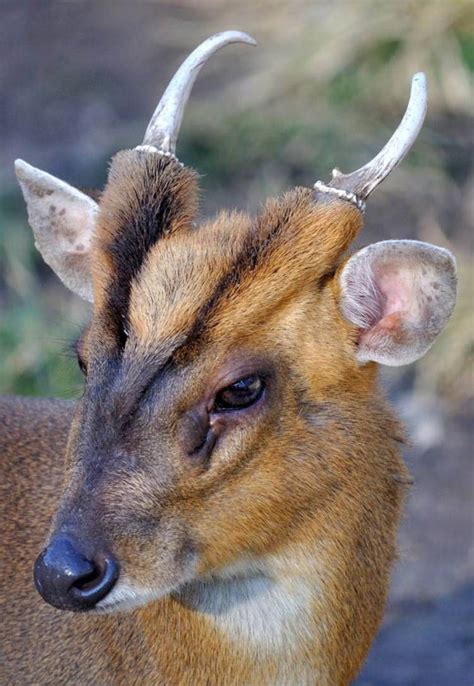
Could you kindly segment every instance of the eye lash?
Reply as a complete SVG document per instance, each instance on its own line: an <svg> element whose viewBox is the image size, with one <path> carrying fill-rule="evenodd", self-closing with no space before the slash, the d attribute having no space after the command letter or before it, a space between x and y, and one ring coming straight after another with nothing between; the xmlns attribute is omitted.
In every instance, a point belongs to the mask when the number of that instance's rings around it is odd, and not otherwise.
<svg viewBox="0 0 474 686"><path fill-rule="evenodd" d="M80 345L82 336L80 336L75 339L69 343L69 348L72 353L76 359L81 372L85 375L87 374L87 366L80 352Z"/></svg>
<svg viewBox="0 0 474 686"><path fill-rule="evenodd" d="M265 390L265 380L261 374L254 373L238 379L224 388L221 388L214 398L213 411L219 413L233 412L246 409L258 402L263 395ZM235 388L239 385L254 380L256 381L258 385L255 390L249 387L247 389L243 388ZM237 394L237 398L226 400L224 396L226 394L232 393L233 389ZM247 399L244 394L246 390L250 391ZM243 392L241 397L238 396L242 390Z"/></svg>
<svg viewBox="0 0 474 686"><path fill-rule="evenodd" d="M87 375L87 366L83 359L81 358L79 354L77 356L78 365L79 367L81 372L85 375Z"/></svg>
<svg viewBox="0 0 474 686"><path fill-rule="evenodd" d="M81 339L81 335L67 342L67 349L70 354L77 356L79 355L79 344Z"/></svg>
<svg viewBox="0 0 474 686"><path fill-rule="evenodd" d="M57 341L60 346L59 354L64 357L71 359L76 359L77 355L75 344L75 342L69 339L57 339Z"/></svg>

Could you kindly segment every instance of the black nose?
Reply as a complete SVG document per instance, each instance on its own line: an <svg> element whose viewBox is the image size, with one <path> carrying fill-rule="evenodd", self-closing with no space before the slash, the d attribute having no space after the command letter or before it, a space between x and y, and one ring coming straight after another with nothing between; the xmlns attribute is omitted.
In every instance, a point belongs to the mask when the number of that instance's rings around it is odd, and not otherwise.
<svg viewBox="0 0 474 686"><path fill-rule="evenodd" d="M57 535L51 541L49 545L37 558L34 568L34 577L36 588L46 602L60 609L79 611L91 609L102 599L107 595L114 585L119 575L119 568L115 559L109 554L97 555L92 561L82 554L73 540L65 535Z"/></svg>

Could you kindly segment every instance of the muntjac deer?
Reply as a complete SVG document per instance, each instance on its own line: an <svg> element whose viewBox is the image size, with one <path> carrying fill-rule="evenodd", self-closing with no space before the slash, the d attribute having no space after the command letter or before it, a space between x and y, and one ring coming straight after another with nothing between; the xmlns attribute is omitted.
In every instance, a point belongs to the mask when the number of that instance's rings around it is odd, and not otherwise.
<svg viewBox="0 0 474 686"><path fill-rule="evenodd" d="M100 202L20 160L15 165L38 249L68 288L93 303L91 321L76 344L79 364L84 373L84 394L78 402L7 398L1 401L2 522L2 684L149 685L347 685L358 672L382 618L401 507L409 478L398 452L404 435L377 386L377 364L406 365L424 354L448 320L456 299L455 261L448 251L416 240L384 241L344 255L361 229L365 200L407 153L421 128L426 108L425 76L415 75L408 107L399 128L376 158L348 176L334 170L331 182L295 189L268 203L257 217L225 211L212 221L197 224L197 175L176 159L175 148L184 108L198 72L214 51L232 42L255 43L246 33L226 32L209 38L190 55L171 81L150 122L142 144L114 156Z"/></svg>

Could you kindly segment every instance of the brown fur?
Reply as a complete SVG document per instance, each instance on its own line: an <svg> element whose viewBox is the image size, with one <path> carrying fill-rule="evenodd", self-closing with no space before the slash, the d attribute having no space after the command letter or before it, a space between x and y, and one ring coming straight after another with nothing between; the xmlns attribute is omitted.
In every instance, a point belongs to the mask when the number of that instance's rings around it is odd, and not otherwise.
<svg viewBox="0 0 474 686"><path fill-rule="evenodd" d="M385 601L406 474L398 453L401 431L377 389L375 364L358 365L354 356L357 332L339 314L336 270L361 225L360 213L346 201L315 199L311 192L300 188L269 204L255 221L243 215L223 214L215 221L194 229L195 195L193 175L169 161L158 169L137 153L125 153L115 163L102 201L94 261L95 308L91 324L79 346L89 373L84 396L75 406L53 401L4 401L1 406L4 427L2 453L7 470L6 563L12 574L3 596L7 653L5 682L23 683L118 684L347 684L357 673L380 622ZM48 608L33 591L29 574L59 500L51 531L66 525L88 546L100 542L113 550L121 565L121 579L137 588L163 589L165 596L127 614L73 616ZM218 416L212 426L218 441L206 460L193 452L207 426L208 407L216 390L256 370L267 379L265 400L245 412ZM151 201L144 180L151 171L160 191ZM61 487L61 455L66 452L65 484ZM259 594L268 594L268 605L258 606ZM157 215L167 192L167 212ZM236 591L249 595L238 605Z"/></svg>

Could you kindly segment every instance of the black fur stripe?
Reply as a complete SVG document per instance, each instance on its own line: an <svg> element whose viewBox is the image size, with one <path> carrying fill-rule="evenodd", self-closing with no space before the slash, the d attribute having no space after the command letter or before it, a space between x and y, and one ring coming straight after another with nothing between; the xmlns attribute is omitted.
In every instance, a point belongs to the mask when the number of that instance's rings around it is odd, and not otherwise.
<svg viewBox="0 0 474 686"><path fill-rule="evenodd" d="M138 276L148 253L161 238L188 224L194 213L196 204L195 173L184 169L175 160L156 154L124 151L114 158L101 205L101 224L99 228L99 248L113 264L112 277L107 288L107 310L109 322L113 327L120 348L125 344L130 294L133 282Z"/></svg>

